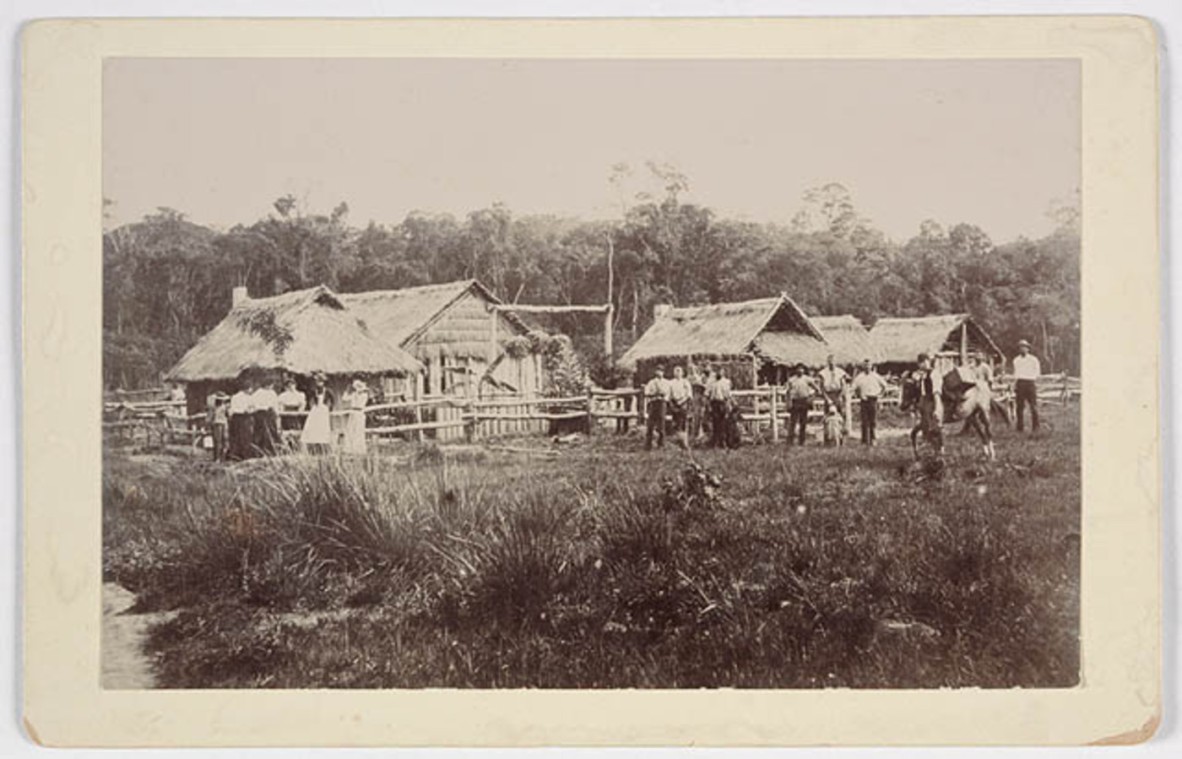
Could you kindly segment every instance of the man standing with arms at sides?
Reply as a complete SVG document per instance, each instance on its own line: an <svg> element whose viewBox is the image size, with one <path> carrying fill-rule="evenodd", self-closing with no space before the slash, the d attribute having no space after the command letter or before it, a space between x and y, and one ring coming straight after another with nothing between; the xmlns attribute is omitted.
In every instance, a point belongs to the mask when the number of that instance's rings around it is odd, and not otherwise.
<svg viewBox="0 0 1182 759"><path fill-rule="evenodd" d="M1037 394L1036 381L1041 373L1040 360L1030 352L1030 343L1023 338L1018 344L1020 354L1013 359L1017 423L1016 428L1018 432L1024 431L1024 409L1029 406L1033 433L1039 431L1039 419L1037 407Z"/></svg>
<svg viewBox="0 0 1182 759"><path fill-rule="evenodd" d="M876 440L876 421L879 399L885 391L886 385L881 376L877 373L869 359L865 359L862 365L862 369L852 382L852 390L859 399L859 405L861 433L861 441L863 445L874 445Z"/></svg>
<svg viewBox="0 0 1182 759"><path fill-rule="evenodd" d="M644 391L647 428L646 433L646 450L651 450L653 441L654 429L657 434L657 447L663 447L665 434L666 412L666 407L669 396L669 382L665 379L663 366L658 365L655 369L654 375L646 385Z"/></svg>
<svg viewBox="0 0 1182 759"><path fill-rule="evenodd" d="M208 396L207 401L208 420L210 427L212 443L212 455L214 461L225 461L228 447L229 396L223 392L219 391Z"/></svg>
<svg viewBox="0 0 1182 759"><path fill-rule="evenodd" d="M716 366L712 370L713 380L708 382L706 391L711 413L711 445L715 448L727 448L729 405L731 401L731 382L723 373L720 367Z"/></svg>
<svg viewBox="0 0 1182 759"><path fill-rule="evenodd" d="M673 368L673 378L669 382L669 397L673 422L673 428L678 441L685 450L689 448L687 429L687 423L688 415L693 398L693 389L690 381L686 379L683 367L679 365Z"/></svg>
<svg viewBox="0 0 1182 759"><path fill-rule="evenodd" d="M841 367L835 366L834 354L828 354L825 365L820 372L820 380L822 393L831 405L840 411L845 409L845 395L849 378L845 371Z"/></svg>
<svg viewBox="0 0 1182 759"><path fill-rule="evenodd" d="M806 374L806 366L802 363L798 363L795 367L793 376L788 380L787 393L789 411L788 444L792 445L794 434L796 438L796 444L801 446L805 444L807 429L807 422L813 396L817 390L814 380Z"/></svg>
<svg viewBox="0 0 1182 759"><path fill-rule="evenodd" d="M920 418L920 425L926 440L931 446L937 456L943 456L943 439L942 422L943 418L942 393L942 380L934 370L932 361L928 353L920 353L917 358L917 369L915 377L919 384L919 397L918 406Z"/></svg>

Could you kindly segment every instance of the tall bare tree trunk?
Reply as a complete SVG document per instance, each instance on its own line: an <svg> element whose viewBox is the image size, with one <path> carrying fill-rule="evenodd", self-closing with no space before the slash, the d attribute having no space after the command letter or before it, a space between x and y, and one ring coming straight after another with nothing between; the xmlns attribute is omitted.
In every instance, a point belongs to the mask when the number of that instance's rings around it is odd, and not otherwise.
<svg viewBox="0 0 1182 759"><path fill-rule="evenodd" d="M633 305L631 319L631 334L633 338L635 338L638 326L639 312L639 308L638 285L635 279L633 281Z"/></svg>

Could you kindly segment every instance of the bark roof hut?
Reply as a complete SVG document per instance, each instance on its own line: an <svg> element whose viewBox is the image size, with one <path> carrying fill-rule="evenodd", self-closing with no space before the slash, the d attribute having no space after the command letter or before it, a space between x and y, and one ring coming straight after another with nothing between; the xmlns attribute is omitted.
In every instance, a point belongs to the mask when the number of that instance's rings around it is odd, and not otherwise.
<svg viewBox="0 0 1182 759"><path fill-rule="evenodd" d="M726 303L684 308L670 308L659 313L653 324L619 361L622 365L630 367L660 359L698 359L711 360L755 357L765 363L789 365L801 362L812 365L823 363L828 350L824 338L804 313L786 294L773 297L737 303Z"/></svg>
<svg viewBox="0 0 1182 759"><path fill-rule="evenodd" d="M490 337L490 315L488 305L502 303L495 295L477 280L462 280L454 282L391 290L343 294L341 299L368 324L373 334L393 345L400 346L422 361L443 358L488 358ZM509 312L500 312L499 319L498 341L528 332L528 326L520 318Z"/></svg>
<svg viewBox="0 0 1182 759"><path fill-rule="evenodd" d="M167 380L191 383L234 379L245 369L280 370L302 375L321 372L327 375L406 375L420 372L423 365L405 351L373 336L363 321L328 288L321 286L266 298L247 299L234 306L226 317L194 345L166 375Z"/></svg>
<svg viewBox="0 0 1182 759"><path fill-rule="evenodd" d="M935 357L943 355L962 359L971 353L980 353L991 361L1004 360L1004 355L988 334L970 315L964 313L918 317L881 318L874 324L869 334L880 364L902 367L914 366L919 353L927 353Z"/></svg>
<svg viewBox="0 0 1182 759"><path fill-rule="evenodd" d="M878 361L877 352L867 329L857 318L849 314L827 316L811 316L812 322L823 335L837 364L859 364L867 359Z"/></svg>

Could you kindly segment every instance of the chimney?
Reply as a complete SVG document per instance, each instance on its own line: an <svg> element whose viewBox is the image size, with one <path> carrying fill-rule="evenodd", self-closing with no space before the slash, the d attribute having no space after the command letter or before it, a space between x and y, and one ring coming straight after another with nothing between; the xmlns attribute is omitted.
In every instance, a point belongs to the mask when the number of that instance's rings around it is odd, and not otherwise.
<svg viewBox="0 0 1182 759"><path fill-rule="evenodd" d="M672 305L667 303L663 303L654 305L654 312L653 310L654 321L662 319L669 314L672 309Z"/></svg>
<svg viewBox="0 0 1182 759"><path fill-rule="evenodd" d="M232 288L232 308L237 306L249 299L247 288L246 286L237 286Z"/></svg>

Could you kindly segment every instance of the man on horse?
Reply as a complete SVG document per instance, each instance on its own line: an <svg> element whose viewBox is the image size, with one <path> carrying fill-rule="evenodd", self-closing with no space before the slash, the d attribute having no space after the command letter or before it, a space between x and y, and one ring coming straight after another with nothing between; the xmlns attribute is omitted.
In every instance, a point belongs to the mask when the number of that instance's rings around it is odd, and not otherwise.
<svg viewBox="0 0 1182 759"><path fill-rule="evenodd" d="M942 423L963 419L967 428L975 431L979 436L986 457L992 460L995 456L989 414L994 406L989 392L982 389L980 377L966 367L956 368L943 377L933 370L931 358L925 352L918 357L918 369L904 380L902 410L916 408L921 419L911 432L913 449L918 457L918 437L921 433L939 456L943 451Z"/></svg>

